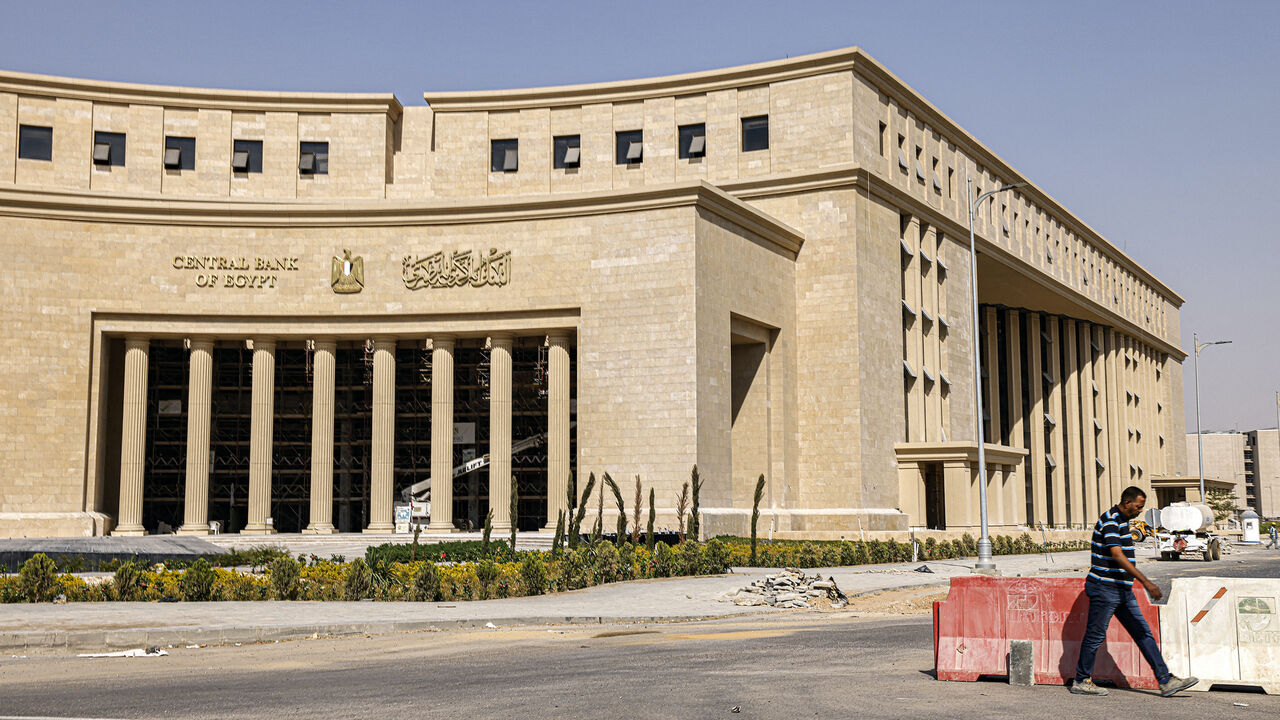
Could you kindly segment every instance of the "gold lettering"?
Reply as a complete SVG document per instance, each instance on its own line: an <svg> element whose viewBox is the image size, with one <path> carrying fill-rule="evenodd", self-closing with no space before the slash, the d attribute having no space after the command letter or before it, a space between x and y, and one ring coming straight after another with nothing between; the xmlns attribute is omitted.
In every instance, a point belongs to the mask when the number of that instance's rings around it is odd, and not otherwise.
<svg viewBox="0 0 1280 720"><path fill-rule="evenodd" d="M175 256L173 263L173 267L176 269L183 269L183 258L180 256Z"/></svg>

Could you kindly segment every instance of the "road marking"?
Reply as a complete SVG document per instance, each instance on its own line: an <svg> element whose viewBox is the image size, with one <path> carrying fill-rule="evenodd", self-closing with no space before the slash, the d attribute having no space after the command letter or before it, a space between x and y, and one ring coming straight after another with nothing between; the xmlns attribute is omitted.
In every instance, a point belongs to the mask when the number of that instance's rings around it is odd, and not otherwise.
<svg viewBox="0 0 1280 720"><path fill-rule="evenodd" d="M1197 623L1206 616L1222 597L1226 594L1227 590L1224 586L1217 592L1195 616L1191 622L1193 624Z"/></svg>
<svg viewBox="0 0 1280 720"><path fill-rule="evenodd" d="M87 718L77 717L55 716L0 716L0 720L121 720L123 719L101 718Z"/></svg>

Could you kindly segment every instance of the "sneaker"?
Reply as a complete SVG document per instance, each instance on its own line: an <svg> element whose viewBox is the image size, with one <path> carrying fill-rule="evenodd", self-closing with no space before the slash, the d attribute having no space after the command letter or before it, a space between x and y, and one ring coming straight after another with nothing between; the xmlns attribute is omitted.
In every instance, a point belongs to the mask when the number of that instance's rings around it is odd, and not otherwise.
<svg viewBox="0 0 1280 720"><path fill-rule="evenodd" d="M1105 688L1096 685L1090 677L1086 679L1074 681L1070 689L1071 693L1076 694L1098 696L1103 696L1108 695L1109 691Z"/></svg>
<svg viewBox="0 0 1280 720"><path fill-rule="evenodd" d="M1160 684L1160 695L1164 697L1169 697L1183 690L1190 688L1199 682L1198 678L1193 677L1181 678L1172 675L1169 680L1164 683Z"/></svg>

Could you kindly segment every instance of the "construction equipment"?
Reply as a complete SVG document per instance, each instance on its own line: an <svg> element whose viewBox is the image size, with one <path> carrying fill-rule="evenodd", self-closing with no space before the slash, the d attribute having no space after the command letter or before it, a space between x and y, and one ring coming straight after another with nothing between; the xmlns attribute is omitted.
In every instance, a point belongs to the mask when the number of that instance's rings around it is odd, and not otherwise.
<svg viewBox="0 0 1280 720"><path fill-rule="evenodd" d="M1135 543L1141 542L1155 535L1155 531L1152 526L1141 520L1133 519L1129 521L1130 534Z"/></svg>
<svg viewBox="0 0 1280 720"><path fill-rule="evenodd" d="M402 490L403 501L411 504L411 524L420 524L428 522L430 517L430 502L432 482L433 478L427 478ZM490 462L490 456L486 454L467 461L454 467L452 471L451 480L488 466ZM543 432L518 441L510 447L513 455L546 442L548 432ZM570 430L576 426L576 422L570 422Z"/></svg>
<svg viewBox="0 0 1280 720"><path fill-rule="evenodd" d="M1220 560L1221 548L1221 539L1215 531L1214 513L1206 504L1178 502L1160 510L1158 520L1161 530L1156 535L1158 548L1162 560L1179 560L1183 554L1195 553L1201 555L1204 561Z"/></svg>

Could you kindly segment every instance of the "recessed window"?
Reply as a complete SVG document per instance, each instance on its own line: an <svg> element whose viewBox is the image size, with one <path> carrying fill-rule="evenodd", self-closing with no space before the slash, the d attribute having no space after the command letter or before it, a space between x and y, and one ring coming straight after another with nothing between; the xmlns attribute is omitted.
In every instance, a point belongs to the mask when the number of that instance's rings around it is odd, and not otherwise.
<svg viewBox="0 0 1280 720"><path fill-rule="evenodd" d="M195 138L187 137L179 137L167 136L165 142L164 166L168 169L191 170L195 169Z"/></svg>
<svg viewBox="0 0 1280 720"><path fill-rule="evenodd" d="M769 128L767 115L742 118L742 152L748 152L769 149Z"/></svg>
<svg viewBox="0 0 1280 720"><path fill-rule="evenodd" d="M238 173L262 173L263 143L259 140L235 140L233 145L232 164L232 171Z"/></svg>
<svg viewBox="0 0 1280 720"><path fill-rule="evenodd" d="M616 164L627 164L632 165L641 163L643 159L643 131L639 130L616 132Z"/></svg>
<svg viewBox="0 0 1280 720"><path fill-rule="evenodd" d="M576 135L566 135L553 138L553 167L557 169L567 169L580 167L581 156L580 151L580 136Z"/></svg>
<svg viewBox="0 0 1280 720"><path fill-rule="evenodd" d="M887 157L887 124L884 122L879 122L878 129L879 152L882 157Z"/></svg>
<svg viewBox="0 0 1280 720"><path fill-rule="evenodd" d="M21 125L19 129L19 139L18 158L51 161L52 157L52 127Z"/></svg>
<svg viewBox="0 0 1280 720"><path fill-rule="evenodd" d="M516 172L518 168L518 139L502 139L500 140L491 140L491 172Z"/></svg>
<svg viewBox="0 0 1280 720"><path fill-rule="evenodd" d="M679 159L701 158L705 156L706 144L706 137L705 124L698 124L679 126Z"/></svg>
<svg viewBox="0 0 1280 720"><path fill-rule="evenodd" d="M328 159L329 153L328 142L299 142L299 170L302 174L309 175L328 174Z"/></svg>
<svg viewBox="0 0 1280 720"><path fill-rule="evenodd" d="M94 164L106 166L125 166L126 135L122 133L100 132L95 132L94 139L93 153L92 157Z"/></svg>

